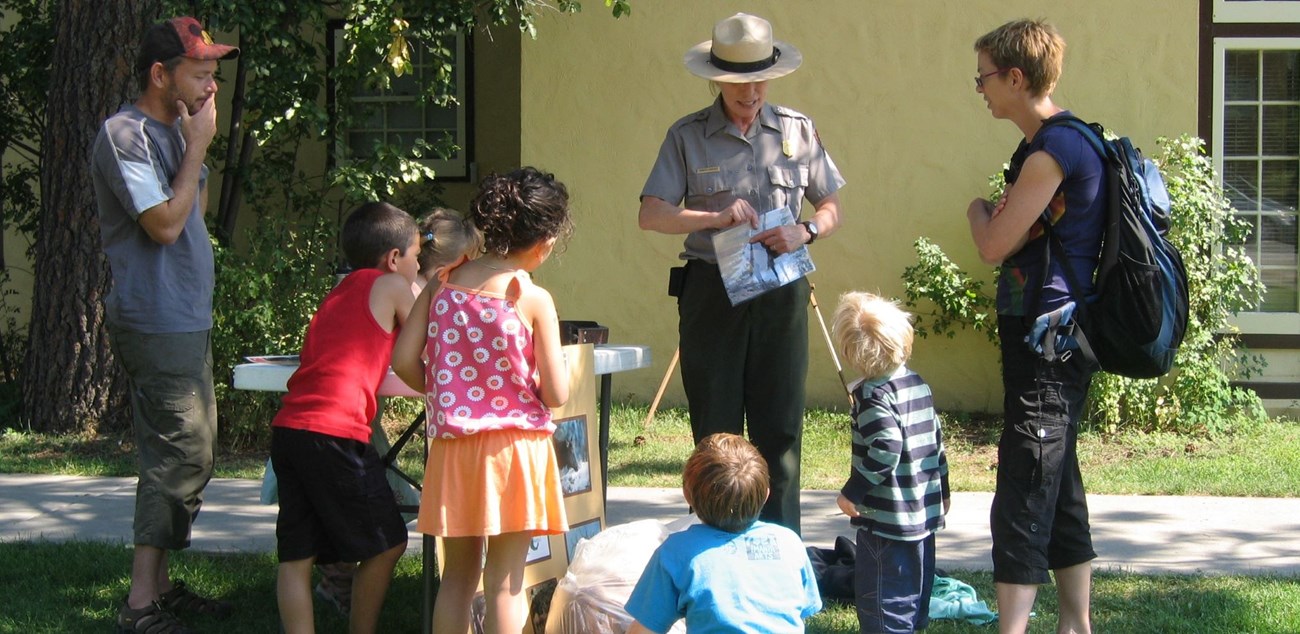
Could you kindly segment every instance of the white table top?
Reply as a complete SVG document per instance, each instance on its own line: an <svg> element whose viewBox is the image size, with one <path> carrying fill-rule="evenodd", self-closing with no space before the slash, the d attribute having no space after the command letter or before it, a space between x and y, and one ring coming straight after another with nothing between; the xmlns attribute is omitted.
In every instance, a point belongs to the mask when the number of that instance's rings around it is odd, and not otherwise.
<svg viewBox="0 0 1300 634"><path fill-rule="evenodd" d="M233 388L244 390L275 391L287 392L287 381L297 368L296 364L246 363L235 366ZM648 367L651 363L651 355L648 346L601 344L595 344L594 349L594 369L596 376ZM379 388L378 395L385 396L423 397L423 395L411 389L390 370Z"/></svg>

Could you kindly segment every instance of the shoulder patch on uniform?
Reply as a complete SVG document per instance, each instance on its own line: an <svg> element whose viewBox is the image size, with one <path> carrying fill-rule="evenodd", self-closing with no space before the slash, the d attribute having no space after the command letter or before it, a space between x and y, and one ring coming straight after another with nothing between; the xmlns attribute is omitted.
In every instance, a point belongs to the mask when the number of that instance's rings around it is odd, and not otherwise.
<svg viewBox="0 0 1300 634"><path fill-rule="evenodd" d="M797 111L781 106L773 106L773 112L779 116L801 119L808 119L807 116Z"/></svg>
<svg viewBox="0 0 1300 634"><path fill-rule="evenodd" d="M707 109L697 112L685 115L673 123L670 127L670 129L676 129L683 126L707 121L709 117L709 113Z"/></svg>

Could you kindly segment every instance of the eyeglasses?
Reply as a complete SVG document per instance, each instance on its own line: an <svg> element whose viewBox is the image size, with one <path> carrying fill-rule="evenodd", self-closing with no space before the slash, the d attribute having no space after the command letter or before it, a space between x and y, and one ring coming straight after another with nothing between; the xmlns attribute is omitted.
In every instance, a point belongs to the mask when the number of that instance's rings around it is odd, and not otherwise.
<svg viewBox="0 0 1300 634"><path fill-rule="evenodd" d="M995 75L1003 74L1012 69L1008 68L1000 68L993 71L979 75L974 78L975 85L977 89L983 87L985 78Z"/></svg>

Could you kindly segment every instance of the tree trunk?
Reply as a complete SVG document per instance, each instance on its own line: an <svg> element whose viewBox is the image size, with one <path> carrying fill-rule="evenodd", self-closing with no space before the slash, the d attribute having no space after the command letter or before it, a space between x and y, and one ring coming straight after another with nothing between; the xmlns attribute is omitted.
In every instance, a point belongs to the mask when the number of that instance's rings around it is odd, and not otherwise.
<svg viewBox="0 0 1300 634"><path fill-rule="evenodd" d="M139 36L160 14L159 0L65 0L57 10L41 170L42 211L36 237L33 302L23 383L23 403L33 429L47 434L122 428L129 425L126 379L109 348L105 326L104 300L111 285L109 267L103 254L89 166L92 145L101 122L137 93L133 68Z"/></svg>

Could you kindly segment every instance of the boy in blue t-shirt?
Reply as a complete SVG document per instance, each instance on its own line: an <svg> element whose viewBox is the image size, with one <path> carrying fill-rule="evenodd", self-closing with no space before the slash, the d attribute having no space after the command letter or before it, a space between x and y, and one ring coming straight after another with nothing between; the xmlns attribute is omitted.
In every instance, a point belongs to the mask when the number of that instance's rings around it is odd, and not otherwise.
<svg viewBox="0 0 1300 634"><path fill-rule="evenodd" d="M912 351L913 331L908 314L892 302L862 291L842 294L833 319L837 350L846 363L864 377L851 385L853 428L852 471L836 502L858 529L856 538L855 579L856 606L861 632L912 632L926 628L935 568L935 530L943 527L950 500L947 463L939 421L935 415L929 386L905 365Z"/></svg>
<svg viewBox="0 0 1300 634"><path fill-rule="evenodd" d="M683 494L702 522L669 536L653 555L624 607L635 620L628 634L665 633L678 619L685 618L687 630L693 634L713 632L762 632L770 634L804 632L804 619L819 611L822 605L810 560L801 539L788 528L756 520L770 492L766 461L750 443L739 435L720 433L704 437L686 463L683 478Z"/></svg>

